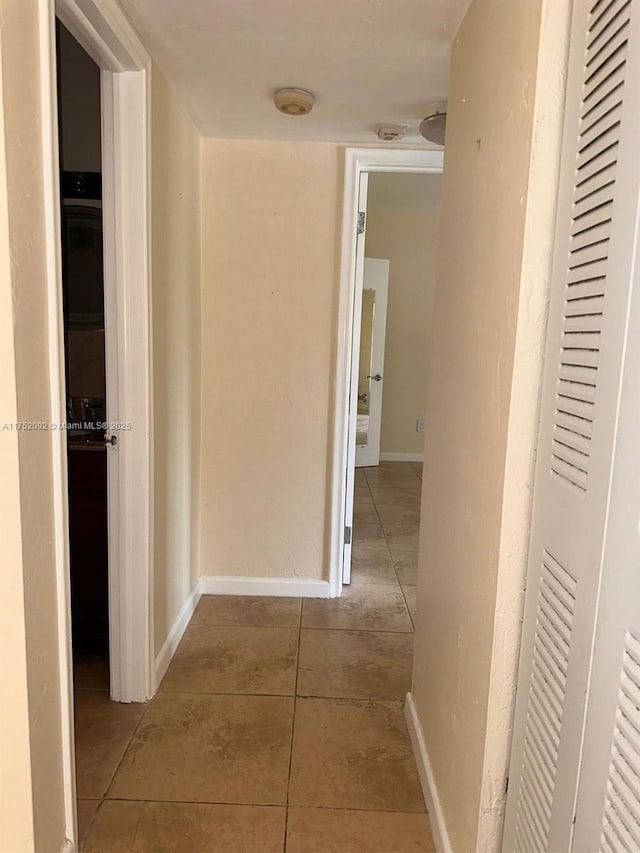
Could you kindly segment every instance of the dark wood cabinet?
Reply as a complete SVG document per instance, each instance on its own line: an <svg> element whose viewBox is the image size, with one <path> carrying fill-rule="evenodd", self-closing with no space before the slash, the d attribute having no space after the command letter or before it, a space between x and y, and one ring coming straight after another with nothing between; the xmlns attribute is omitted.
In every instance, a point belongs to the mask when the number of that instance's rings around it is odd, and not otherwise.
<svg viewBox="0 0 640 853"><path fill-rule="evenodd" d="M70 447L68 455L69 487L69 512L71 579L72 624L74 649L100 650L108 648L108 572L107 549L107 480L106 451L104 447L81 449Z"/></svg>

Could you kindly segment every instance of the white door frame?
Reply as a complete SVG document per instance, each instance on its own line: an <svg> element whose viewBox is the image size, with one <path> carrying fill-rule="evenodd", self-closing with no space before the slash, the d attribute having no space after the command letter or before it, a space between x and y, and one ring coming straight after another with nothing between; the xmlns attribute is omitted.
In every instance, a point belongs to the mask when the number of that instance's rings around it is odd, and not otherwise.
<svg viewBox="0 0 640 853"><path fill-rule="evenodd" d="M356 303L356 280L357 216L361 174L373 172L439 174L443 172L444 150L372 148L368 149L346 148L345 153L345 165L337 331L333 448L331 464L330 557L330 597L338 597L343 593L344 525L347 497L346 474L349 443L351 439L355 441L356 411L349 413L352 349L360 343L354 336L354 307Z"/></svg>
<svg viewBox="0 0 640 853"><path fill-rule="evenodd" d="M131 430L110 429L118 438L118 447L108 449L109 513L109 590L111 697L118 702L145 701L155 692L153 659L152 562L153 501L152 460L153 441L152 410L150 259L150 58L118 5L110 0L40 0L42 131L46 221L51 419L54 424L66 422L65 362L61 274L56 46L55 29L56 15L101 69L103 202L105 285L105 319L108 422L131 422ZM66 434L57 429L52 436L62 732L67 848L73 851L77 838L74 748Z"/></svg>

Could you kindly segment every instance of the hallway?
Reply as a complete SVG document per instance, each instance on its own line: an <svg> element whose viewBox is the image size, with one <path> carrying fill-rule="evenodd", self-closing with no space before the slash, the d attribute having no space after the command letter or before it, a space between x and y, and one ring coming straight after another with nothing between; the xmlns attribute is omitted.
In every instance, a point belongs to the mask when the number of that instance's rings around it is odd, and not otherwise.
<svg viewBox="0 0 640 853"><path fill-rule="evenodd" d="M213 851L217 853L322 853L326 851L429 853L433 851L425 809L401 706L411 681L413 626L409 613L414 603L417 536L413 521L419 511L419 477L417 467L382 464L380 468L358 473L353 582L339 601L203 596L155 698L146 706L112 704L108 699L104 670L87 666L77 673L76 711L79 814L83 853L161 853Z"/></svg>

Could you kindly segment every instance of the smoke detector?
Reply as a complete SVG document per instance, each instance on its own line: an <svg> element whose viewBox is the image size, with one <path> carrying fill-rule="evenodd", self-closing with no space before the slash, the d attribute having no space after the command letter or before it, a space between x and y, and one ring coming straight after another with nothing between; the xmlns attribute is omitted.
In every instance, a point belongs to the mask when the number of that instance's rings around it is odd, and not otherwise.
<svg viewBox="0 0 640 853"><path fill-rule="evenodd" d="M285 115L294 116L299 116L308 114L311 110L314 104L315 99L312 93L302 89L294 88L284 88L277 91L274 96L274 102L277 109Z"/></svg>
<svg viewBox="0 0 640 853"><path fill-rule="evenodd" d="M430 105L427 109L427 114L419 126L419 130L421 134L427 141L437 145L443 146L445 142L445 136L447 112L447 104L444 102Z"/></svg>
<svg viewBox="0 0 640 853"><path fill-rule="evenodd" d="M406 125L392 124L379 124L376 128L377 137L382 141L396 141L403 138L407 132L408 126Z"/></svg>

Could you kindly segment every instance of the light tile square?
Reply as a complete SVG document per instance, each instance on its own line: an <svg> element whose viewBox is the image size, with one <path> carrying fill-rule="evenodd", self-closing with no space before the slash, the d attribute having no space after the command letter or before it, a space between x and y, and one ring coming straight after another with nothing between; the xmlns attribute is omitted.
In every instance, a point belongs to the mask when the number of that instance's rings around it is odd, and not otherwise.
<svg viewBox="0 0 640 853"><path fill-rule="evenodd" d="M88 834L92 821L96 814L101 803L101 800L93 799L78 799L76 806L77 811L78 833L79 843L81 847Z"/></svg>
<svg viewBox="0 0 640 853"><path fill-rule="evenodd" d="M425 808L401 703L377 703L346 700L300 698L297 702L294 734L289 803L295 806L413 812L424 812Z"/></svg>
<svg viewBox="0 0 640 853"><path fill-rule="evenodd" d="M193 623L186 631L160 687L162 692L185 693L223 693L293 695L295 688L298 635L299 628L273 628L214 626Z"/></svg>
<svg viewBox="0 0 640 853"><path fill-rule="evenodd" d="M401 584L417 585L418 563L419 556L418 552L409 552L399 551L394 553L393 560L398 579Z"/></svg>
<svg viewBox="0 0 640 853"><path fill-rule="evenodd" d="M356 503L354 506L353 520L355 524L359 524L363 523L368 524L379 524L378 516L374 505L366 503Z"/></svg>
<svg viewBox="0 0 640 853"><path fill-rule="evenodd" d="M413 630L399 584L357 584L343 588L343 596L338 599L306 599L303 604L302 626L308 628L317 628L409 632Z"/></svg>
<svg viewBox="0 0 640 853"><path fill-rule="evenodd" d="M103 801L92 823L88 835L80 849L80 853L133 853L135 848L137 826L141 816L143 804L139 802L115 802Z"/></svg>
<svg viewBox="0 0 640 853"><path fill-rule="evenodd" d="M421 504L421 491L417 483L418 487L407 487L400 485L390 485L382 487L372 487L371 493L375 507L392 506L396 506L405 507L411 509L419 509Z"/></svg>
<svg viewBox="0 0 640 853"><path fill-rule="evenodd" d="M373 499L368 485L364 486L360 486L356 484L354 491L354 504L364 504L373 505Z"/></svg>
<svg viewBox="0 0 640 853"><path fill-rule="evenodd" d="M427 814L420 814L347 810L343 809L314 809L291 807L289 811L287 829L287 853L337 853L343 851L350 853L435 853Z"/></svg>
<svg viewBox="0 0 640 853"><path fill-rule="evenodd" d="M298 627L300 623L301 599L297 598L260 596L228 596L202 595L192 620L192 624L199 623L210 625L219 625L254 627Z"/></svg>
<svg viewBox="0 0 640 853"><path fill-rule="evenodd" d="M76 765L77 795L81 798L102 798L106 791L146 706L134 703L126 704L111 702L107 691L78 690L75 696Z"/></svg>
<svg viewBox="0 0 640 853"><path fill-rule="evenodd" d="M216 695L192 695L160 693L152 701L120 766L109 791L110 799L124 799L278 805L286 802L287 783L293 709L293 699L280 697Z"/></svg>
<svg viewBox="0 0 640 853"><path fill-rule="evenodd" d="M375 523L370 523L354 522L353 529L353 541L361 547L377 546L384 543L384 537L383 530L379 522L376 519Z"/></svg>
<svg viewBox="0 0 640 853"><path fill-rule="evenodd" d="M354 542L352 550L352 584L366 583L395 585L398 581L395 567L387 546L385 542L380 542L375 545L364 546L358 542Z"/></svg>
<svg viewBox="0 0 640 853"><path fill-rule="evenodd" d="M420 513L420 508L416 508L397 506L379 506L378 512L384 535L391 551L418 551L419 547Z"/></svg>
<svg viewBox="0 0 640 853"><path fill-rule="evenodd" d="M284 843L285 807L277 807L183 803L143 803L108 801L103 805L90 837L87 853L174 853L257 853L282 853Z"/></svg>
<svg viewBox="0 0 640 853"><path fill-rule="evenodd" d="M362 699L403 702L411 686L413 647L413 634L333 630L313 630L303 629L301 633L300 655L297 692L301 696Z"/></svg>

